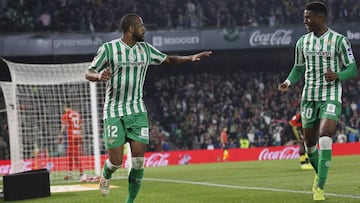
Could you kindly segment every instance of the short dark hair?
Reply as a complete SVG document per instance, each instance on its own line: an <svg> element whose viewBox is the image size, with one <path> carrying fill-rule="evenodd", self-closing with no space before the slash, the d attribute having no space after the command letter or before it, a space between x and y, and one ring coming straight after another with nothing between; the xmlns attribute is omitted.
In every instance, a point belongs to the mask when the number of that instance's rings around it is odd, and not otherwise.
<svg viewBox="0 0 360 203"><path fill-rule="evenodd" d="M327 16L327 7L323 2L317 1L312 1L314 2L310 2L305 5L305 10L307 10L322 14L326 16Z"/></svg>
<svg viewBox="0 0 360 203"><path fill-rule="evenodd" d="M132 13L127 13L129 14L125 14L121 19L120 23L120 27L122 31L128 31L129 27L135 25L135 20L140 17L139 15Z"/></svg>

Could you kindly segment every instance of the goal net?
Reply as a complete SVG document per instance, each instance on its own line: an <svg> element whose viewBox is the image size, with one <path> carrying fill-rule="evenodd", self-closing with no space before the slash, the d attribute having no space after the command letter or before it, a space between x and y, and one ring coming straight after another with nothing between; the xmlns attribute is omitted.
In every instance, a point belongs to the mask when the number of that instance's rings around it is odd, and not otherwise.
<svg viewBox="0 0 360 203"><path fill-rule="evenodd" d="M67 140L67 134L60 135L61 123L61 117L64 112L63 107L64 103L69 103L72 109L76 111L80 114L82 122L82 135L80 151L80 157L78 163L73 163L70 181L95 181L100 174L102 165L106 158L106 153L102 139L102 108L104 100L105 83L91 83L85 80L85 71L90 63L62 64L22 64L5 61L9 68L11 74L12 82L0 82L5 99L8 122L10 145L11 168L10 173L46 168L50 173L50 179L52 184L67 181L63 178L70 174L71 165L66 153L68 145ZM118 178L127 175L126 170L121 170L113 175ZM80 173L80 165L83 170L83 175L81 180ZM59 142L59 136L63 137L64 142ZM125 155L124 164L126 159Z"/></svg>

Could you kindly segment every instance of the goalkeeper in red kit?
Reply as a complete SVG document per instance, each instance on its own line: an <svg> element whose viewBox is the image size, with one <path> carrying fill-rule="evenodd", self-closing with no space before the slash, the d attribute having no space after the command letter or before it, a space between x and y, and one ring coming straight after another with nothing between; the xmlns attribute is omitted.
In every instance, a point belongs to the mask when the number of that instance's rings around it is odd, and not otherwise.
<svg viewBox="0 0 360 203"><path fill-rule="evenodd" d="M76 165L78 167L80 174L80 180L83 175L83 169L80 160L81 149L82 143L82 122L80 114L71 108L69 103L64 103L64 112L61 118L61 128L59 136L59 141L60 145L63 141L63 138L65 130L67 131L67 148L68 170L68 174L63 179L68 180L72 178L73 165Z"/></svg>
<svg viewBox="0 0 360 203"><path fill-rule="evenodd" d="M296 138L299 144L299 150L300 168L303 170L313 169L313 168L307 156L305 151L304 140L302 131L301 114L299 113L295 114L289 122L289 123L292 128L292 131Z"/></svg>

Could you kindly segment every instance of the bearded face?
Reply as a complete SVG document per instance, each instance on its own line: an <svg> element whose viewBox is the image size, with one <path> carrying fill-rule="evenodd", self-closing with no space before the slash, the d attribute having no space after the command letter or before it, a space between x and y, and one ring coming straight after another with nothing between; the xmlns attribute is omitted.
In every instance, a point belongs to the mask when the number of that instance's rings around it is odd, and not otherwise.
<svg viewBox="0 0 360 203"><path fill-rule="evenodd" d="M136 42L140 42L144 41L144 36L145 32L140 33L142 32L134 32L133 34L133 38Z"/></svg>
<svg viewBox="0 0 360 203"><path fill-rule="evenodd" d="M134 41L140 42L144 41L145 27L141 18L139 17L136 21L135 25L134 26L134 31L132 36Z"/></svg>

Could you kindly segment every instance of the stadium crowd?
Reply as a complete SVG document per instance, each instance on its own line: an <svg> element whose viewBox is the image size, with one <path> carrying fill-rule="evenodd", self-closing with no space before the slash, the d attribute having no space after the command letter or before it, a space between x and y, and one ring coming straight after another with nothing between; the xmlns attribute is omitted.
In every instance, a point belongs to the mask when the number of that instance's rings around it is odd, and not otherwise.
<svg viewBox="0 0 360 203"><path fill-rule="evenodd" d="M222 129L228 128L228 148L241 148L240 139L248 140L251 147L287 145L293 145L296 139L291 132L287 130L289 121L293 115L299 111L300 97L303 83L299 82L293 86L289 92L284 96L277 90L277 86L286 76L285 72L277 73L270 71L245 71L241 69L224 70L212 67L205 70L187 70L179 72L174 72L166 68L147 77L144 96L148 108L150 125L150 143L147 151L157 151L203 149L221 148L220 135ZM343 109L337 132L334 136L334 142L354 142L359 141L360 120L360 78L343 82ZM6 112L2 111L0 115L0 159L9 157L9 145ZM48 123L49 132L60 127L55 127L55 123ZM5 110L4 99L0 96L0 108ZM33 135L44 134L37 130L38 133L29 133ZM53 145L48 147L52 150L56 150ZM27 121L23 123L38 126ZM23 143L28 147L33 146L28 143ZM39 139L34 137L31 141ZM45 143L53 143L53 140ZM33 150L27 150L30 154Z"/></svg>
<svg viewBox="0 0 360 203"><path fill-rule="evenodd" d="M292 134L287 132L288 121L299 111L300 97L303 84L300 82L292 87L285 97L276 89L281 79L286 77L285 73L280 74L269 72L244 72L240 70L236 72L209 71L175 75L170 73L151 78L146 88L145 97L149 99L148 104L151 121L152 121L150 151L162 151L180 149L202 149L221 148L220 141L221 131L225 126L228 130L229 140L228 147L240 147L240 138L248 139L251 147L285 145L292 145L295 138ZM343 86L343 111L338 127L338 131L334 138L334 142L358 142L360 125L360 106L359 97L360 79L345 82Z"/></svg>
<svg viewBox="0 0 360 203"><path fill-rule="evenodd" d="M131 12L137 13L143 17L148 29L186 29L193 28L237 26L241 27L274 26L289 24L298 24L302 22L302 14L303 6L306 1L300 0L245 0L241 1L235 0L188 0L184 1L168 0L155 0L150 3L145 0L54 0L50 1L46 0L2 0L0 3L0 25L1 29L0 33L21 32L39 32L43 31L62 32L73 32L77 31L82 32L103 32L116 31L118 28L119 19L124 13ZM360 18L360 2L357 0L328 0L327 3L329 7L329 23L358 22Z"/></svg>

